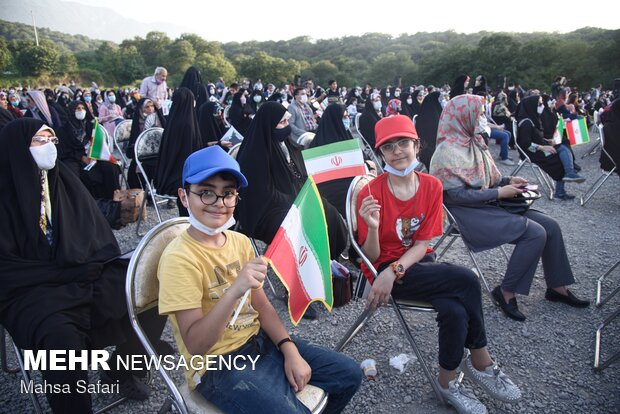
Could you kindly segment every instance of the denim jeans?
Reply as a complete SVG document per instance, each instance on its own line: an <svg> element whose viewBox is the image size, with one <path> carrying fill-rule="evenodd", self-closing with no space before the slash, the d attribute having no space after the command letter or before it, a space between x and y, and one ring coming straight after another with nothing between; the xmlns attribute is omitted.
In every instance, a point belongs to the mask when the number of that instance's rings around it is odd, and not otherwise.
<svg viewBox="0 0 620 414"><path fill-rule="evenodd" d="M508 148L511 135L509 131L496 129L491 129L490 138L499 141L500 147L500 159L505 161L508 157Z"/></svg>
<svg viewBox="0 0 620 414"><path fill-rule="evenodd" d="M567 146L563 145L557 145L555 148L562 163L566 176L573 176L577 174L574 168L574 161L570 150Z"/></svg>
<svg viewBox="0 0 620 414"><path fill-rule="evenodd" d="M230 370L206 371L196 390L225 413L268 413L273 414L310 413L309 409L298 400L286 377L284 370L284 356L262 330L245 345L230 355L246 355L259 356L254 372L249 364L245 370ZM346 406L361 384L362 372L357 362L344 355L310 343L296 337L295 342L300 354L313 370L309 383L324 390L328 395L328 403L324 413L340 413Z"/></svg>

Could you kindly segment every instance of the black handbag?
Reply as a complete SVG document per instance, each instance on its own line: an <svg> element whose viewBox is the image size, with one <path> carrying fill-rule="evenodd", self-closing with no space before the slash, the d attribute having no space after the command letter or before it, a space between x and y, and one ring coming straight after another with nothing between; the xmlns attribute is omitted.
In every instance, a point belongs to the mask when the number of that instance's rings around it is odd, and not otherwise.
<svg viewBox="0 0 620 414"><path fill-rule="evenodd" d="M496 200L489 203L495 205L504 209L513 214L517 214L522 215L531 207L535 200L539 199L541 195L538 191L529 190L512 198Z"/></svg>

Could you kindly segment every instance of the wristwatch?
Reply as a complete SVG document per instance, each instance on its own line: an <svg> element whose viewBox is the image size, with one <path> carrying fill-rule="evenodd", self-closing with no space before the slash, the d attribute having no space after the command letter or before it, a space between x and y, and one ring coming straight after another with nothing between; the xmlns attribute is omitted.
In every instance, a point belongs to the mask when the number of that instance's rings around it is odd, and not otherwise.
<svg viewBox="0 0 620 414"><path fill-rule="evenodd" d="M390 264L390 266L392 270L396 277L396 280L399 280L403 278L405 274L405 268L400 262L396 261Z"/></svg>

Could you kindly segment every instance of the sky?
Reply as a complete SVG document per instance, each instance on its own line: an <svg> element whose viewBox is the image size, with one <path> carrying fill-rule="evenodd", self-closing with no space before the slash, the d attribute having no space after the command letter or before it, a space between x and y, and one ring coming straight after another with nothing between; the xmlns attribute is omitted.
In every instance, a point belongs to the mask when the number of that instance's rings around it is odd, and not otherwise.
<svg viewBox="0 0 620 414"><path fill-rule="evenodd" d="M226 0L222 1L173 0L70 0L76 2L94 6L111 8L123 16L147 23L164 21L178 25L207 39L220 41L285 40L304 35L319 39L359 35L369 32L387 33L396 36L403 33L430 32L453 30L457 32L472 33L480 31L533 32L537 31L558 32L569 32L582 27L589 26L619 30L620 0L598 0L594 2L566 0L559 1L543 0L479 0L472 2L449 0L389 0L307 0L302 2L287 0Z"/></svg>

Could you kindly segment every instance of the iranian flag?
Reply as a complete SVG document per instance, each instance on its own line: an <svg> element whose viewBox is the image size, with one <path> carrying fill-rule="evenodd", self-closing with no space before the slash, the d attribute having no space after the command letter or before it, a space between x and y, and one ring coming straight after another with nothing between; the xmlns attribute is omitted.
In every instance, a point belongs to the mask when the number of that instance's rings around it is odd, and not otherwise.
<svg viewBox="0 0 620 414"><path fill-rule="evenodd" d="M103 127L95 119L93 130L90 146L89 153L89 157L93 159L98 160L108 161L112 163L119 163L112 154L109 148L107 138L107 134Z"/></svg>
<svg viewBox="0 0 620 414"><path fill-rule="evenodd" d="M286 216L264 256L270 263L273 269L289 292L288 307L292 324L297 325L311 302L318 301L323 302L327 309L331 311L333 302L331 270L327 226L322 203L318 190L311 176L303 186L290 210Z"/></svg>
<svg viewBox="0 0 620 414"><path fill-rule="evenodd" d="M565 127L564 122L562 117L559 117L554 134L552 139L553 141L553 145L558 145L562 143L563 132Z"/></svg>
<svg viewBox="0 0 620 414"><path fill-rule="evenodd" d="M302 151L302 154L308 175L313 177L316 184L341 178L352 177L360 175L364 175L367 173L360 144L357 139L348 139L350 140L341 141Z"/></svg>
<svg viewBox="0 0 620 414"><path fill-rule="evenodd" d="M565 122L565 126L567 133L571 146L577 145L589 142L589 137L586 120L585 118L579 118L574 120L568 120Z"/></svg>

